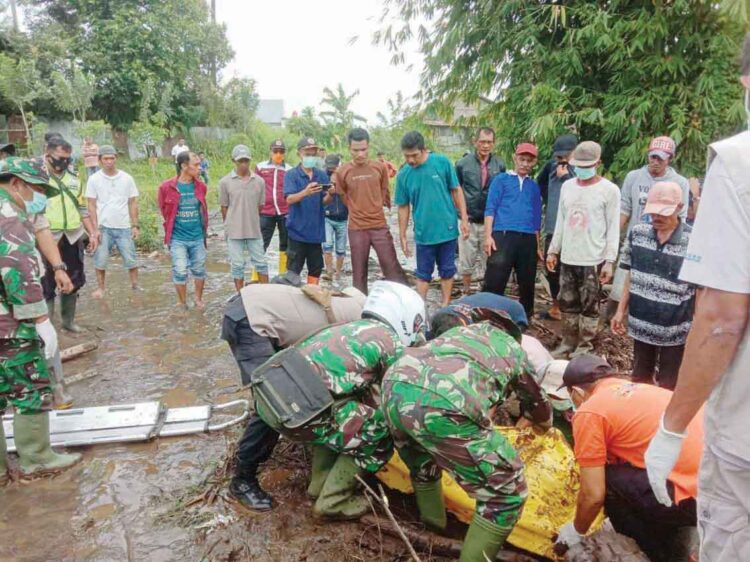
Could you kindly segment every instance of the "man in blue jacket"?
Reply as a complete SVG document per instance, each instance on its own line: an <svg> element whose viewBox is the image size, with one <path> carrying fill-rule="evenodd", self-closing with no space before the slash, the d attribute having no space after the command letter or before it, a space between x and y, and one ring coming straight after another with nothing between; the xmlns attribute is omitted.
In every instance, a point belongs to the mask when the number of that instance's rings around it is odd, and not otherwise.
<svg viewBox="0 0 750 562"><path fill-rule="evenodd" d="M516 169L496 176L491 183L485 213L485 251L489 257L483 290L503 295L512 270L516 271L520 300L529 318L533 317L535 280L538 254L538 237L541 226L541 193L538 184L531 178L530 174L537 161L537 147L530 143L522 143L517 146L513 158Z"/></svg>
<svg viewBox="0 0 750 562"><path fill-rule="evenodd" d="M329 279L341 279L346 252L347 242L348 210L339 193L333 193L331 202L325 206L325 241L323 246L326 275ZM325 165L328 183L334 183L334 175L340 164L342 158L337 154L332 154L325 157ZM335 273L333 258L334 249L336 254Z"/></svg>
<svg viewBox="0 0 750 562"><path fill-rule="evenodd" d="M325 171L317 168L319 147L312 137L304 137L298 143L297 147L301 162L297 167L287 172L284 177L284 195L289 207L287 219L288 243L288 270L299 275L306 263L308 272L307 283L317 285L324 266L322 244L325 240L325 218L324 207L332 201L332 188L324 190L322 186L328 184L328 177Z"/></svg>

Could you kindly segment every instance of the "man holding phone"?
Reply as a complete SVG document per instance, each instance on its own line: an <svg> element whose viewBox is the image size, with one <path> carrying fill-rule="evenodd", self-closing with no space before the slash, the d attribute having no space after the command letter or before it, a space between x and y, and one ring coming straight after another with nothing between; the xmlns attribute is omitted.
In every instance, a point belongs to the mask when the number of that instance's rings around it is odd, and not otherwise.
<svg viewBox="0 0 750 562"><path fill-rule="evenodd" d="M301 161L299 165L285 174L284 181L284 195L289 208L287 219L288 243L288 270L299 275L306 263L308 272L307 283L317 285L324 266L322 244L325 240L325 205L329 204L335 191L324 171L316 167L319 148L313 137L304 137L298 142L297 149Z"/></svg>

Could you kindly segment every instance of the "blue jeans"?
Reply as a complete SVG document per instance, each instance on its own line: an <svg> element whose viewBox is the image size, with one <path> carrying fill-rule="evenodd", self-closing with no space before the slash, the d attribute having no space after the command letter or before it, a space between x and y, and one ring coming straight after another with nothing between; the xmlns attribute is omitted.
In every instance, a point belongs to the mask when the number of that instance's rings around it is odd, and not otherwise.
<svg viewBox="0 0 750 562"><path fill-rule="evenodd" d="M433 272L437 264L440 279L452 279L455 275L457 270L455 261L456 259L457 239L437 244L425 245L416 244L416 260L417 264L416 273L416 277L421 280L427 282L431 281Z"/></svg>
<svg viewBox="0 0 750 562"><path fill-rule="evenodd" d="M129 270L137 267L135 246L130 228L112 228L100 226L101 242L96 251L94 257L94 264L96 269L101 270L106 270L107 262L112 250L115 245L122 258L125 269Z"/></svg>
<svg viewBox="0 0 750 562"><path fill-rule="evenodd" d="M206 261L206 251L204 239L200 239L191 241L184 241L172 239L169 247L172 261L172 276L174 284L187 284L188 268L195 279L204 279L206 275L205 265Z"/></svg>
<svg viewBox="0 0 750 562"><path fill-rule="evenodd" d="M228 254L231 266L231 274L234 279L244 279L247 262L250 261L259 275L268 275L268 268L265 257L262 238L249 238L247 239L227 239ZM246 251L249 255L249 261L246 257Z"/></svg>
<svg viewBox="0 0 750 562"><path fill-rule="evenodd" d="M335 251L337 256L342 257L346 257L347 233L347 229L348 221L345 220L341 221L333 220L325 217L325 233L326 239L323 245L323 249L324 253L332 253L335 245Z"/></svg>

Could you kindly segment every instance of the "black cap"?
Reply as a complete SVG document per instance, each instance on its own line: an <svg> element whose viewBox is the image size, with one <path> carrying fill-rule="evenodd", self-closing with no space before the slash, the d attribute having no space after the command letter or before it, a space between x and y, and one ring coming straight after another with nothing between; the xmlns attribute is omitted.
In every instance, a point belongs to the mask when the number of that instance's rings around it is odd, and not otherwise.
<svg viewBox="0 0 750 562"><path fill-rule="evenodd" d="M324 161L325 163L326 168L339 166L341 159L340 155L336 154L332 154L326 156Z"/></svg>
<svg viewBox="0 0 750 562"><path fill-rule="evenodd" d="M283 139L276 139L271 143L270 148L272 150L286 150L286 147Z"/></svg>
<svg viewBox="0 0 750 562"><path fill-rule="evenodd" d="M592 354L582 354L570 360L564 372L562 379L562 384L558 388L578 386L591 383L602 378L609 376L613 373L613 369L609 363L603 358Z"/></svg>
<svg viewBox="0 0 750 562"><path fill-rule="evenodd" d="M577 135L569 134L558 136L553 145L553 156L565 156L572 152L578 144L578 140Z"/></svg>
<svg viewBox="0 0 750 562"><path fill-rule="evenodd" d="M313 137L302 137L297 144L297 150L302 150L306 148L319 148L318 145Z"/></svg>

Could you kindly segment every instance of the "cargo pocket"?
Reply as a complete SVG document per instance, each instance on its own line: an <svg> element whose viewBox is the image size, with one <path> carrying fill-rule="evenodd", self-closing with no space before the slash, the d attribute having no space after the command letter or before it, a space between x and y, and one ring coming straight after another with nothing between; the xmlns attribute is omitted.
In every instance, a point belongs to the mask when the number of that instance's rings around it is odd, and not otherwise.
<svg viewBox="0 0 750 562"><path fill-rule="evenodd" d="M750 518L748 513L741 505L731 504L711 498L702 498L698 507L698 523L701 539L701 562L736 562L750 560Z"/></svg>

